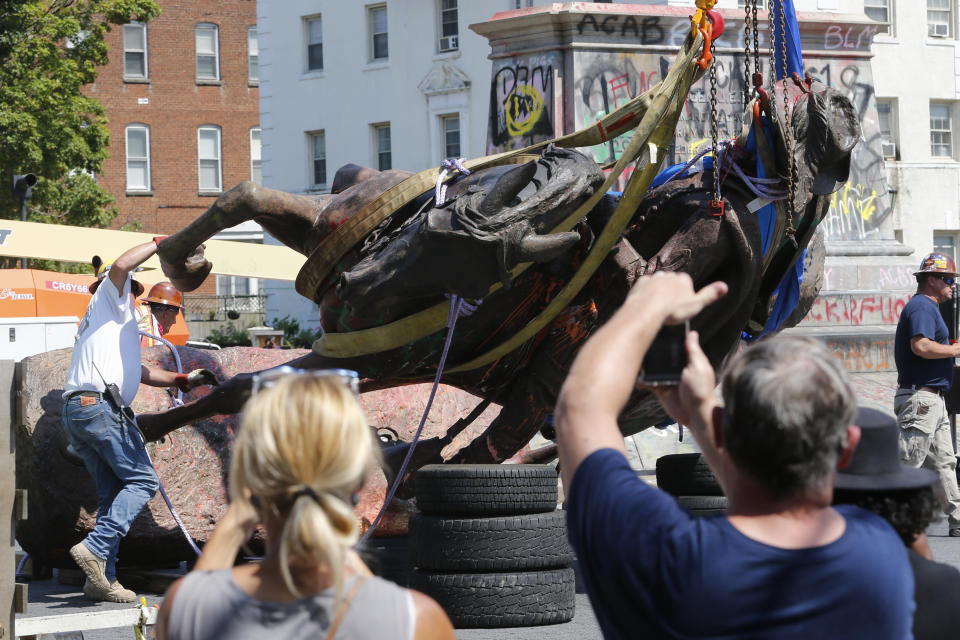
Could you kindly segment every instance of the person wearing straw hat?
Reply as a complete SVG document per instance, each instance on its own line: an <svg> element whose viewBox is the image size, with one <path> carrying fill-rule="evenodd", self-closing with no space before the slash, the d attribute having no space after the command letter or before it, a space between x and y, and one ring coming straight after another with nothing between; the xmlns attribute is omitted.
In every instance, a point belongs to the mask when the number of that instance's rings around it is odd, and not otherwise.
<svg viewBox="0 0 960 640"><path fill-rule="evenodd" d="M926 467L939 475L938 495L949 522L949 536L960 537L960 494L956 474L956 458L945 400L953 378L953 358L960 356L960 344L950 344L948 328L940 313L938 305L952 298L954 281L958 274L954 261L948 256L934 251L924 258L918 271L914 273L918 283L917 291L901 312L897 327L894 346L896 367L898 371L898 388L894 400L894 408L900 428L900 448L902 461L913 467Z"/></svg>
<svg viewBox="0 0 960 640"><path fill-rule="evenodd" d="M134 602L137 595L116 580L116 560L120 542L141 510L157 491L159 482L129 408L141 383L158 387L176 387L186 392L201 384L216 384L216 378L207 369L181 374L141 364L139 335L135 311L137 295L143 293L143 286L132 278L132 272L157 252L156 240L130 248L112 262L105 262L95 255L93 262L98 279L88 287L93 295L80 323L64 390L63 426L70 445L82 459L96 484L98 503L97 521L92 532L70 549L70 555L87 577L82 592L90 600L115 602Z"/></svg>
<svg viewBox="0 0 960 640"><path fill-rule="evenodd" d="M908 466L901 462L898 450L899 431L895 417L878 409L860 406L854 419L861 432L860 441L848 466L839 472L835 484L834 503L855 505L879 515L892 526L906 546L915 582L913 634L915 640L936 640L956 637L958 620L956 605L960 600L960 571L950 565L934 562L925 532L940 507L933 487L938 483L938 475L930 470Z"/></svg>

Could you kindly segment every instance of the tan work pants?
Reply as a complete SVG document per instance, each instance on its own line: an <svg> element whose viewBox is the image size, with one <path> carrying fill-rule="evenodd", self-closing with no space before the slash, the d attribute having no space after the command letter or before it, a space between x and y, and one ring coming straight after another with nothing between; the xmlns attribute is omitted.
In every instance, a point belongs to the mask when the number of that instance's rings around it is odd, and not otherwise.
<svg viewBox="0 0 960 640"><path fill-rule="evenodd" d="M957 461L952 442L948 415L943 397L935 393L921 390L898 389L895 396L894 407L900 429L900 453L902 461L909 466L928 468L939 475L938 495L951 526L960 525L960 489L957 482L956 469Z"/></svg>

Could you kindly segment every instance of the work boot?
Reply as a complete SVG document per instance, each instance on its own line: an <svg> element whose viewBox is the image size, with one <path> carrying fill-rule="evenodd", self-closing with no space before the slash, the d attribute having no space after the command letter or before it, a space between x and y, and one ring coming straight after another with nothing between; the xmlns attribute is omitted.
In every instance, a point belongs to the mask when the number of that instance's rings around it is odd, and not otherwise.
<svg viewBox="0 0 960 640"><path fill-rule="evenodd" d="M124 603L136 602L137 598L136 593L131 590L125 588L116 580L111 583L106 590L99 587L89 580L86 580L83 587L83 594L88 600Z"/></svg>
<svg viewBox="0 0 960 640"><path fill-rule="evenodd" d="M954 525L950 527L949 532L949 537L960 537L960 525Z"/></svg>
<svg viewBox="0 0 960 640"><path fill-rule="evenodd" d="M96 556L81 542L72 547L69 552L71 557L76 563L85 575L88 580L99 589L105 592L110 590L110 584L105 575L105 560Z"/></svg>

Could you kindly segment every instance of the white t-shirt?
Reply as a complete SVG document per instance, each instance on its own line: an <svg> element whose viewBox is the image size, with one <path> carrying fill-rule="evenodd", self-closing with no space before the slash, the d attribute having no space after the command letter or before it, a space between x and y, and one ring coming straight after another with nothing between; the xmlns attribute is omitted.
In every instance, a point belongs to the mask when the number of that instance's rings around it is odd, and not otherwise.
<svg viewBox="0 0 960 640"><path fill-rule="evenodd" d="M130 294L131 280L129 275L120 293L109 277L104 278L94 294L80 323L65 386L65 395L76 390L104 391L106 383L113 383L119 387L124 403L128 406L133 400L139 387L141 375L140 344L137 322Z"/></svg>

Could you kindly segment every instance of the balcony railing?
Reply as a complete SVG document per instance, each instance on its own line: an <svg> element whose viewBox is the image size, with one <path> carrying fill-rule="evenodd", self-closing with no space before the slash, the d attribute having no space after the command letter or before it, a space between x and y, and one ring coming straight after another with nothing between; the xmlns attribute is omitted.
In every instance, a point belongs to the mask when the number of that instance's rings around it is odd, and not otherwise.
<svg viewBox="0 0 960 640"><path fill-rule="evenodd" d="M254 314L262 319L265 315L265 295L184 295L184 313L186 321L207 321L214 320L223 321L235 319L237 315L249 316Z"/></svg>

